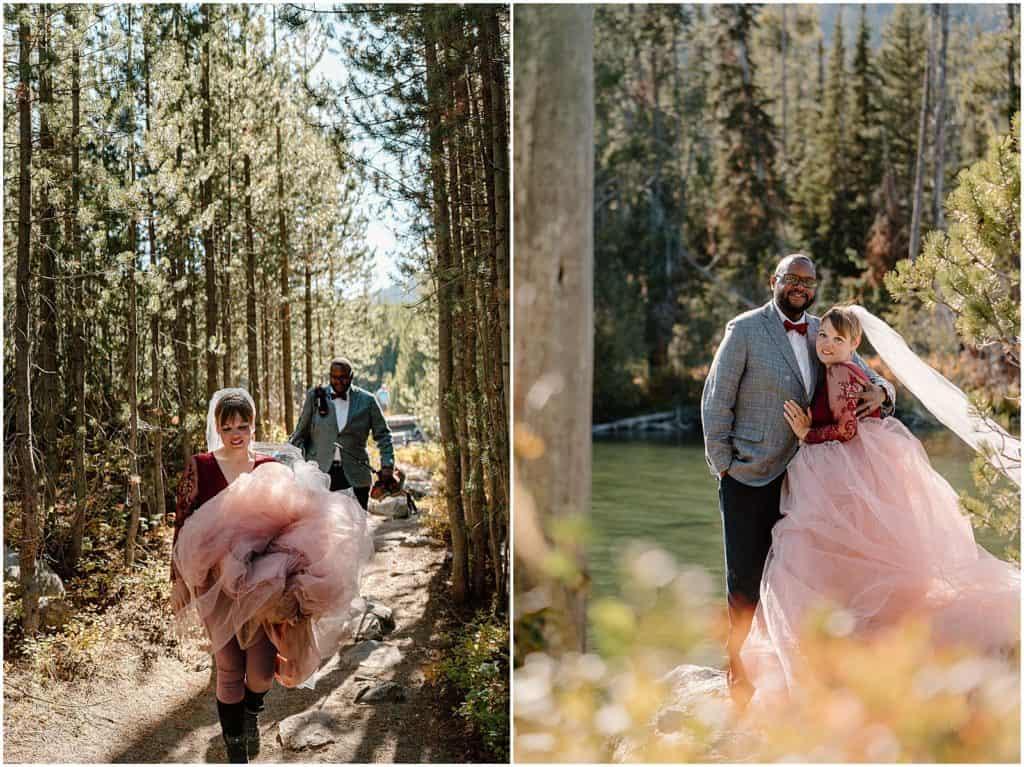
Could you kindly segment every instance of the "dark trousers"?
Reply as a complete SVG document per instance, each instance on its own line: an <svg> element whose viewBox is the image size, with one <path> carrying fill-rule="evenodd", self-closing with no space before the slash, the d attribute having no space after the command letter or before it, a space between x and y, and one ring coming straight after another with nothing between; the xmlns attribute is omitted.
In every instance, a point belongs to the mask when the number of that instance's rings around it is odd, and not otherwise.
<svg viewBox="0 0 1024 767"><path fill-rule="evenodd" d="M343 490L352 487L349 482L340 464L334 463L330 468L330 491ZM364 487L353 487L353 491L357 499L364 510L368 509L368 504L370 489L369 485Z"/></svg>
<svg viewBox="0 0 1024 767"><path fill-rule="evenodd" d="M749 632L753 616L758 602L762 575L772 540L772 529L781 516L779 509L782 484L785 477L784 473L766 486L756 487L745 485L727 475L720 480L719 495L722 518L727 578L727 595L730 624L728 644L730 686L734 696L743 699L744 705L751 692L751 688L739 656L740 649Z"/></svg>

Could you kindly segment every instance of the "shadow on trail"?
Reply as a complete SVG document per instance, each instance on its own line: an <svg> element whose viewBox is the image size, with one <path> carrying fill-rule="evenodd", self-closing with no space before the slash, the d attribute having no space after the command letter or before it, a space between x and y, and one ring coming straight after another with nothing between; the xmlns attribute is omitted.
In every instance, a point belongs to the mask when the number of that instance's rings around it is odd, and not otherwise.
<svg viewBox="0 0 1024 767"><path fill-rule="evenodd" d="M211 665L209 678L206 685L200 694L175 708L158 721L149 725L129 743L111 756L111 763L165 763L175 746L197 728L216 723L217 715L215 702L216 674L215 668Z"/></svg>
<svg viewBox="0 0 1024 767"><path fill-rule="evenodd" d="M435 711L435 701L423 698L434 694L430 686L421 687L414 683L414 675L427 661L429 647L414 645L396 668L391 680L405 687L408 696L406 703L390 703L367 706L372 713L362 724L363 737L350 760L357 763L388 761L396 763L453 762L463 757L457 750L453 751L450 746L461 741L457 734L459 728L447 726L451 719L445 706ZM444 603L450 566L446 563L436 569L430 581L420 588L428 589L429 597L423 615L414 623L401 627L384 639L418 638L421 643L432 634L442 629L446 607ZM426 727L413 727L410 712L417 708L436 714L440 719L433 718L423 723ZM390 735L398 741L395 753L385 758L376 754L382 745L386 745Z"/></svg>

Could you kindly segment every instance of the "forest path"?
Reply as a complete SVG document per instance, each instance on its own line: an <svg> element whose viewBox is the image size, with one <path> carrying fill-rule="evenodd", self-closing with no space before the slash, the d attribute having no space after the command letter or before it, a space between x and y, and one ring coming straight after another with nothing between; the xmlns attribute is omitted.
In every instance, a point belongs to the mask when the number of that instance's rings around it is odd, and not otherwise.
<svg viewBox="0 0 1024 767"><path fill-rule="evenodd" d="M316 689L285 689L276 684L267 697L260 723L262 750L255 762L372 762L399 763L464 761L462 723L453 718L438 689L430 683L430 668L444 643L446 584L445 549L421 534L418 518L399 520L370 516L377 553L365 572L362 594L391 608L397 627L378 644L360 642L360 651L377 650L359 664L345 655L354 648L349 643L319 669ZM196 640L179 646L176 658L144 647L111 660L94 681L36 686L20 673L5 683L4 762L169 763L223 762L226 758L216 712L214 669ZM354 703L358 691L383 680L398 683L405 692L405 702Z"/></svg>

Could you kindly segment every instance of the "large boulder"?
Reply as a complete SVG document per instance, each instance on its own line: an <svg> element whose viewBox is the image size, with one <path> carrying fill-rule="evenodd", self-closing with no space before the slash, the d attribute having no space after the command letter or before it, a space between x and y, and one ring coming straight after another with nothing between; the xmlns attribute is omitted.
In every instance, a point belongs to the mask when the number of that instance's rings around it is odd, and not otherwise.
<svg viewBox="0 0 1024 767"><path fill-rule="evenodd" d="M404 703L407 699L406 689L398 683L388 681L362 687L355 697L355 702L363 704L390 703Z"/></svg>
<svg viewBox="0 0 1024 767"><path fill-rule="evenodd" d="M364 613L360 620L357 638L368 640L382 640L384 636L394 631L396 625L391 608L372 599L365 599L366 605Z"/></svg>
<svg viewBox="0 0 1024 767"><path fill-rule="evenodd" d="M337 741L343 725L336 717L327 712L319 710L313 710L299 713L286 718L279 723L279 738L283 747L288 750L297 751L313 748L317 748Z"/></svg>
<svg viewBox="0 0 1024 767"><path fill-rule="evenodd" d="M390 497L377 501L371 500L368 511L372 514L389 519L404 519L409 517L409 511L406 499L404 495L400 496Z"/></svg>
<svg viewBox="0 0 1024 767"><path fill-rule="evenodd" d="M367 640L359 643L345 652L340 659L345 666L357 666L369 672L379 672L388 670L398 665L402 660L402 652L393 646L376 640Z"/></svg>
<svg viewBox="0 0 1024 767"><path fill-rule="evenodd" d="M41 597L51 597L64 598L66 593L64 585L61 579L45 562L40 560L36 566L36 579ZM20 567L19 552L4 547L4 582L10 581L15 584L20 583Z"/></svg>
<svg viewBox="0 0 1024 767"><path fill-rule="evenodd" d="M648 724L648 734L668 749L677 748L681 751L691 746L698 747L702 744L710 746L709 758L715 761L745 761L753 755L754 744L750 738L750 734L739 727L729 693L726 673L720 669L686 664L675 668L660 680L669 687L669 693ZM642 744L625 736L615 743L613 759L617 762L646 761ZM700 745L685 723L699 721L701 734Z"/></svg>

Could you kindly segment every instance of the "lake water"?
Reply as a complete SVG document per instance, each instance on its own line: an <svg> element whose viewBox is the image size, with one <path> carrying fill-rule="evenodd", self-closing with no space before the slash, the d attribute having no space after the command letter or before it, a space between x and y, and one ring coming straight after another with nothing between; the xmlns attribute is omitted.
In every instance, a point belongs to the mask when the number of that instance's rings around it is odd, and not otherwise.
<svg viewBox="0 0 1024 767"><path fill-rule="evenodd" d="M683 563L700 565L711 574L719 595L724 595L724 557L716 480L710 474L704 458L702 442L602 439L593 442L592 517L592 536L588 554L593 596L616 595L619 560L630 540L640 539L655 542ZM933 466L959 491L973 489L970 467L974 452L951 433L936 431L922 437ZM990 535L977 537L987 547L1000 546L999 540Z"/></svg>

